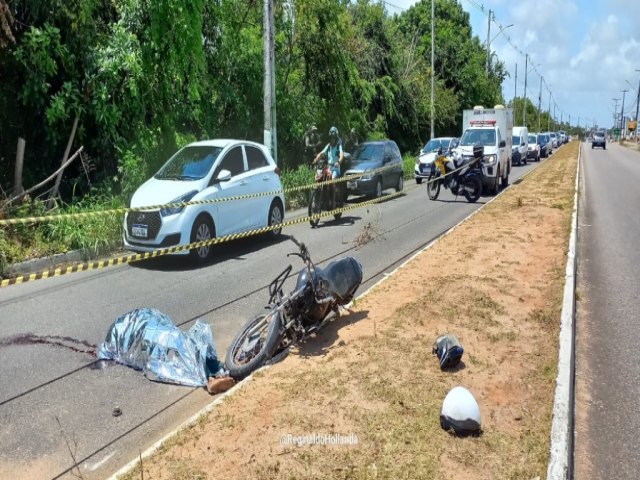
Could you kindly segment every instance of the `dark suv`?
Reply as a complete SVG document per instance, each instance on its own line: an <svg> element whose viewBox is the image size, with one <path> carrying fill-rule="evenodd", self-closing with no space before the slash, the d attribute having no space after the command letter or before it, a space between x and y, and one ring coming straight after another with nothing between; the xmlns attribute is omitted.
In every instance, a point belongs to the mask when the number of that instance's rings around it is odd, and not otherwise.
<svg viewBox="0 0 640 480"><path fill-rule="evenodd" d="M600 131L601 132L596 132L593 134L592 145L592 149L596 147L597 146L601 147L606 150L606 140L605 133Z"/></svg>
<svg viewBox="0 0 640 480"><path fill-rule="evenodd" d="M396 143L391 140L363 142L354 150L350 163L350 168L345 172L345 176L354 175L363 175L347 182L347 194L382 196L383 189L394 188L398 192L403 189L403 166L401 153ZM382 171L371 173L369 172L384 167L389 167Z"/></svg>

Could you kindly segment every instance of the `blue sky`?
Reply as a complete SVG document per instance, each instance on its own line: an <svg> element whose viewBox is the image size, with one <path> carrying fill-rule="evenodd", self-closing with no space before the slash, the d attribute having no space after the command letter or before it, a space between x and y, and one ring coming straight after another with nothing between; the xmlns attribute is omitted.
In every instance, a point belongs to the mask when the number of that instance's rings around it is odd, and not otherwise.
<svg viewBox="0 0 640 480"><path fill-rule="evenodd" d="M485 11L492 10L498 23L504 27L514 24L496 37L499 30L494 22L491 28L491 48L505 64L510 75L503 84L503 93L507 102L514 97L515 69L518 64L517 95L522 97L524 89L525 52L529 55L529 72L527 76L527 96L537 104L541 74L552 93L551 112L556 104L556 118L566 120L570 114L574 126L579 118L582 125L595 123L603 128L613 125L614 98L618 98L618 114L621 108L624 89L630 90L625 94L625 114L635 118L637 93L640 77L640 57L640 0L458 0L464 10L470 13L473 32L485 42L487 35L487 14L475 5L482 5ZM388 0L387 9L392 15L415 4L417 0ZM543 84L542 93L542 109L548 109L549 93ZM506 39L507 35L520 52L513 48Z"/></svg>

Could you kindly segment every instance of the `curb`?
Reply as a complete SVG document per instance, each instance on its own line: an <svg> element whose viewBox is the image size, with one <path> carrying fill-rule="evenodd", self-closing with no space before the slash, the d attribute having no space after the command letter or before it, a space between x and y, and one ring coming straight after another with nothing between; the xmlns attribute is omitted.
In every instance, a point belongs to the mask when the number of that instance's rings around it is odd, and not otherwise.
<svg viewBox="0 0 640 480"><path fill-rule="evenodd" d="M106 479L109 480L118 480L125 475L131 472L137 465L142 460L146 459L158 451L166 441L181 431L196 423L204 415L209 413L226 398L242 388L243 385L250 381L256 373L268 369L272 365L268 365L257 370L223 394L218 397L175 429L167 434L121 468ZM507 188L468 215L458 223L439 235L424 247L407 259L393 270L385 275L379 280L362 293L355 298L351 303L360 299L368 295L377 287L386 281L414 259L431 248L441 240L447 236L460 226L498 198L506 191L513 187L515 184L510 183ZM535 171L544 162L540 162L537 166L518 179L518 183Z"/></svg>
<svg viewBox="0 0 640 480"><path fill-rule="evenodd" d="M547 475L547 480L564 480L573 476L568 474L572 469L573 444L572 435L574 380L575 306L576 262L578 197L582 148L580 144L577 169L571 231L568 248L562 311L561 316L561 328L559 338L558 371L554 401L550 452Z"/></svg>

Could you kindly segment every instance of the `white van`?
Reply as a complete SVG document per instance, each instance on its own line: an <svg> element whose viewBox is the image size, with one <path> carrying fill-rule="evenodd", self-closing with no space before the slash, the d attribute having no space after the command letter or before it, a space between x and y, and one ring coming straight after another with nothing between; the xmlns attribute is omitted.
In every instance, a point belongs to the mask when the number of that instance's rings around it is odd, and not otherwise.
<svg viewBox="0 0 640 480"><path fill-rule="evenodd" d="M476 106L471 110L463 110L463 134L456 152L464 158L473 156L473 147L476 142L482 143L484 147L483 174L483 185L493 194L497 194L500 187L507 187L511 170L513 115L513 110L506 108L502 105L497 105L491 109L486 109L482 106Z"/></svg>
<svg viewBox="0 0 640 480"><path fill-rule="evenodd" d="M528 140L528 131L527 127L519 126L513 126L512 149L512 163L515 165L527 165Z"/></svg>

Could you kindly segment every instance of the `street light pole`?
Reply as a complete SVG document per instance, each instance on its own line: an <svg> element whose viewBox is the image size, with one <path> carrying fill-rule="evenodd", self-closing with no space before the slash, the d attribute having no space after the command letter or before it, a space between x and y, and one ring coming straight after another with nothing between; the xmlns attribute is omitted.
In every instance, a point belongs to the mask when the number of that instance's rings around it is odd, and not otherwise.
<svg viewBox="0 0 640 480"><path fill-rule="evenodd" d="M639 137L638 133L639 125L638 118L640 103L640 81L639 79L639 83L637 95L636 116L635 114L636 126L635 133L636 139L636 143L638 143ZM636 69L635 72L640 72L640 69Z"/></svg>
<svg viewBox="0 0 640 480"><path fill-rule="evenodd" d="M621 116L620 129L621 137L625 136L624 135L624 110L625 96L628 89L624 89L626 90L622 90L623 95L621 111Z"/></svg>
<svg viewBox="0 0 640 480"><path fill-rule="evenodd" d="M493 14L492 10L489 10L488 15L488 25L487 40L487 44L486 48L487 48L486 64L485 68L486 73L487 77L489 73L490 49L490 34L492 15Z"/></svg>
<svg viewBox="0 0 640 480"><path fill-rule="evenodd" d="M274 30L274 9L273 0L264 0L263 5L263 37L264 83L264 144L271 154L277 165L277 155L276 110L275 97L275 63L274 59L275 53Z"/></svg>
<svg viewBox="0 0 640 480"><path fill-rule="evenodd" d="M431 0L431 116L430 139L433 139L435 135L435 104L435 79L434 60L435 38L434 31L435 33L435 0Z"/></svg>
<svg viewBox="0 0 640 480"><path fill-rule="evenodd" d="M549 89L549 93L548 112L548 131L551 131L551 92Z"/></svg>
<svg viewBox="0 0 640 480"><path fill-rule="evenodd" d="M515 73L514 92L514 101L513 99L514 115L515 113L515 112L517 104L517 87L518 65L516 62L515 69Z"/></svg>
<svg viewBox="0 0 640 480"><path fill-rule="evenodd" d="M538 108L538 132L540 132L541 126L541 93L543 80L543 76L541 76L540 81L539 101Z"/></svg>
<svg viewBox="0 0 640 480"><path fill-rule="evenodd" d="M527 84L528 62L528 54L525 54L525 76L524 89L523 110L523 126L526 127L526 120L527 98Z"/></svg>

